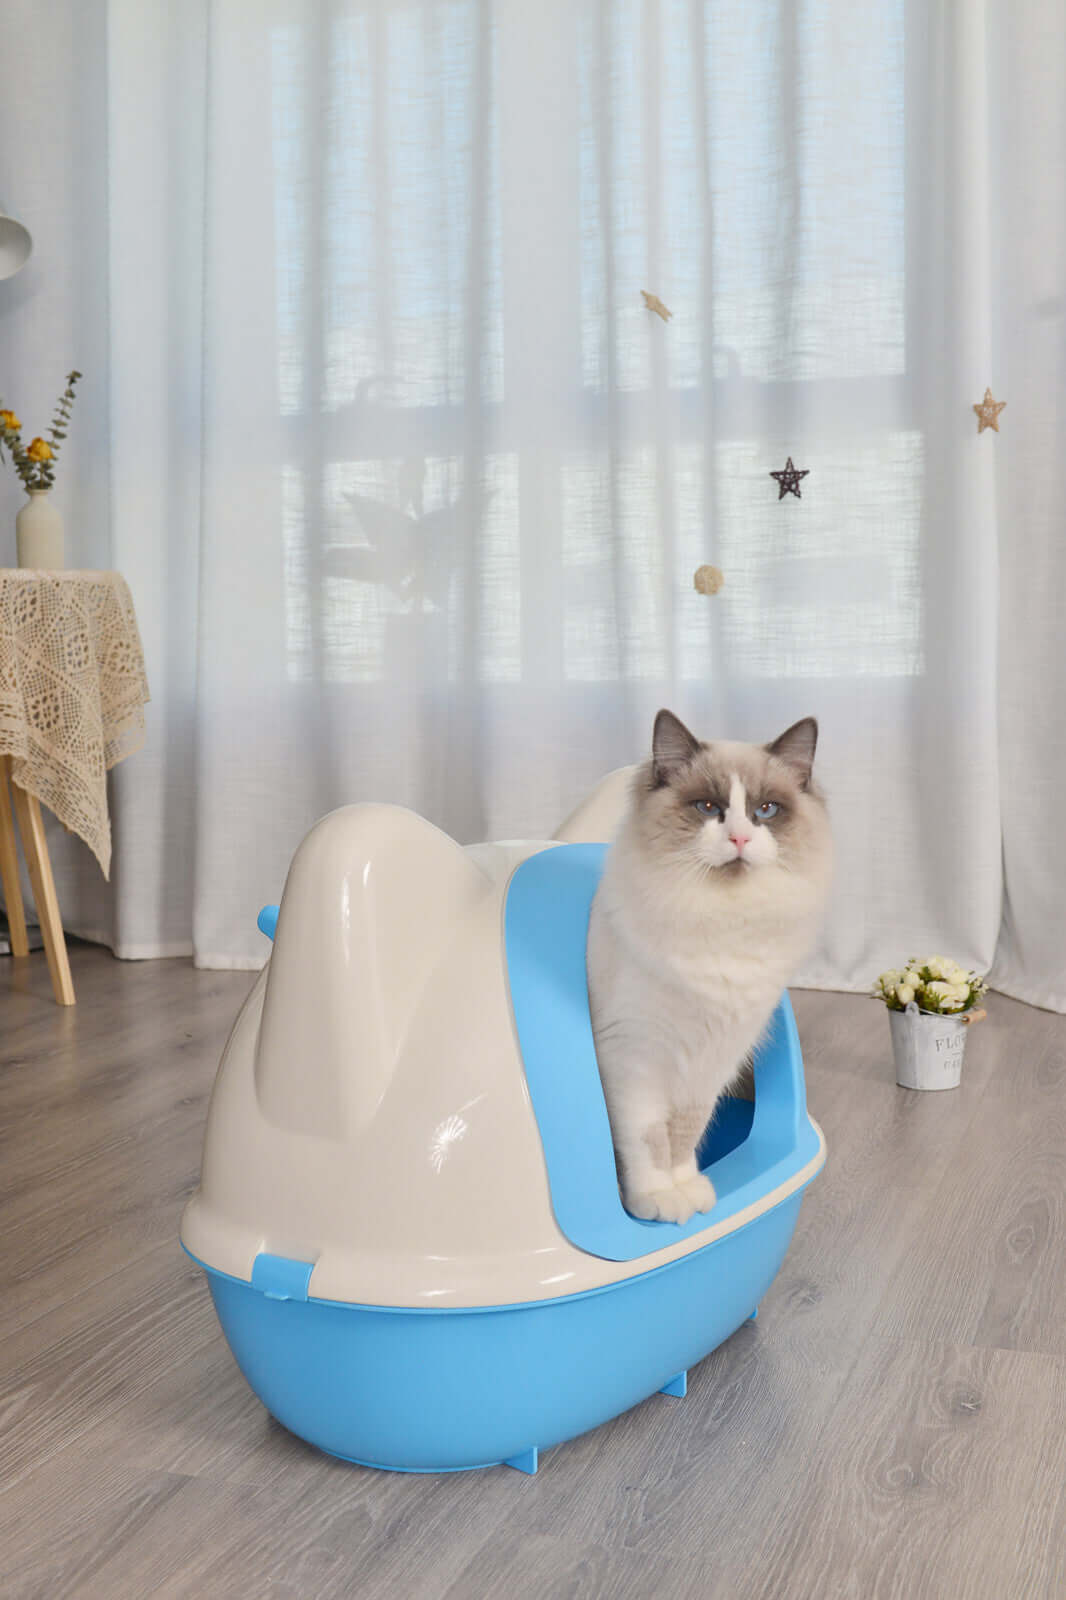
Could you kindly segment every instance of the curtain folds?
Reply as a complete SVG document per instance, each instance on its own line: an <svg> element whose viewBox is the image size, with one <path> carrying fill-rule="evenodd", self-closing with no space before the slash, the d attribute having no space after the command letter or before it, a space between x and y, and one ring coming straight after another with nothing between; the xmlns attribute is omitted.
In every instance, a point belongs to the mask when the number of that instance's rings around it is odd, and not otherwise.
<svg viewBox="0 0 1066 1600"><path fill-rule="evenodd" d="M41 6L12 0L0 24L7 59L19 61L0 111L0 195L36 236L32 264L0 288L0 398L41 419L71 364L86 374L57 483L73 564L118 567L131 583L153 691L147 750L113 774L115 869L110 888L75 841L52 841L67 924L131 957L192 951L201 965L259 965L258 906L279 896L293 848L322 811L370 797L410 805L463 840L547 834L604 771L644 755L655 709L668 704L704 735L765 740L814 712L841 860L831 919L802 982L861 991L881 968L926 950L955 955L1021 998L1066 1011L1063 687L1063 413L1066 390L1066 45L1056 0L985 3L692 0L95 0L51 0L47 54L28 45ZM1007 403L998 433L975 426L985 387ZM726 575L717 597L695 593L692 573L709 561ZM806 473L796 498L769 476L791 458ZM20 500L10 475L0 485L7 526ZM662 298L669 321L646 309L642 289Z"/></svg>

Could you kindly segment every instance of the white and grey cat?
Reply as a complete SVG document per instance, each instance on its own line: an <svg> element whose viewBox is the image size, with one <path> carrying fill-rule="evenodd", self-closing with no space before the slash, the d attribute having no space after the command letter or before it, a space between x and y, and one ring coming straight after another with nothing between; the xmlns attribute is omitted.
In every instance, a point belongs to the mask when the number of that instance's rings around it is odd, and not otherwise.
<svg viewBox="0 0 1066 1600"><path fill-rule="evenodd" d="M625 1205L637 1217L681 1222L715 1205L714 1186L697 1168L696 1148L717 1101L752 1053L785 986L817 934L831 876L831 838L825 805L811 778L818 730L814 718L802 719L769 745L698 741L672 713L662 710L655 720L652 757L635 775L627 814L609 854L591 912L587 956L592 1024Z"/></svg>

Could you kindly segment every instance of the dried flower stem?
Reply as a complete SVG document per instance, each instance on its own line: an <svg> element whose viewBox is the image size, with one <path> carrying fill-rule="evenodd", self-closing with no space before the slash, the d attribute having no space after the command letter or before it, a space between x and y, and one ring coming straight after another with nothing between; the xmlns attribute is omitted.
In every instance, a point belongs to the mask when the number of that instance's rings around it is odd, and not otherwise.
<svg viewBox="0 0 1066 1600"><path fill-rule="evenodd" d="M27 492L46 491L54 486L55 463L62 441L66 439L75 393L75 387L82 374L75 369L67 375L67 386L57 402L49 431L51 442L35 437L28 447L22 442L20 421L13 412L0 409L0 460L4 460L4 446L9 451L16 471Z"/></svg>

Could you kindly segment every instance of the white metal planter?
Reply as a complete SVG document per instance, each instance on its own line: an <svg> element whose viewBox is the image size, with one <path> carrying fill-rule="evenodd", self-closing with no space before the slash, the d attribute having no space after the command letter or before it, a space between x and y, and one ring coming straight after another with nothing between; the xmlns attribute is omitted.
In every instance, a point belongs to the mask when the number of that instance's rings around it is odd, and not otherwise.
<svg viewBox="0 0 1066 1600"><path fill-rule="evenodd" d="M968 1025L984 1016L984 1011L971 1011L955 1015L945 1015L923 1012L912 1000L903 1011L891 1010L889 1015L897 1083L903 1087L925 1090L938 1090L959 1087Z"/></svg>

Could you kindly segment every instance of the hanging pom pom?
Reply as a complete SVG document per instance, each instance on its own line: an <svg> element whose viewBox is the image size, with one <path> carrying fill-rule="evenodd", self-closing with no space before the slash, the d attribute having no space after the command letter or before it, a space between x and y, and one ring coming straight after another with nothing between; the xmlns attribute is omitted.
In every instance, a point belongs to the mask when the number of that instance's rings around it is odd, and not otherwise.
<svg viewBox="0 0 1066 1600"><path fill-rule="evenodd" d="M724 581L723 573L719 568L713 565L706 564L698 567L694 575L693 586L698 593L709 595L714 595L722 588Z"/></svg>

